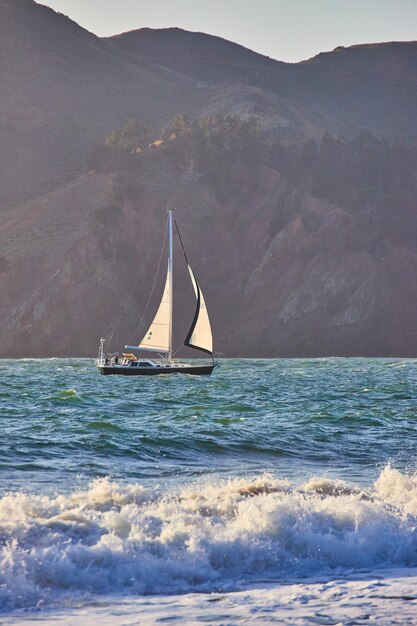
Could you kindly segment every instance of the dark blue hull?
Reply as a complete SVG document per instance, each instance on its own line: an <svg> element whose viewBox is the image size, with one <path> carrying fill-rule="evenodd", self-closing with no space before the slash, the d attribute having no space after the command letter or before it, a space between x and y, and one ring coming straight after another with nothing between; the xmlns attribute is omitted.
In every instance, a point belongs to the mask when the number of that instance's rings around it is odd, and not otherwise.
<svg viewBox="0 0 417 626"><path fill-rule="evenodd" d="M118 366L107 365L99 366L100 373L104 375L144 376L174 374L205 375L211 375L213 370L217 366L214 364L210 365L206 365L186 366L182 367L174 366L146 367Z"/></svg>

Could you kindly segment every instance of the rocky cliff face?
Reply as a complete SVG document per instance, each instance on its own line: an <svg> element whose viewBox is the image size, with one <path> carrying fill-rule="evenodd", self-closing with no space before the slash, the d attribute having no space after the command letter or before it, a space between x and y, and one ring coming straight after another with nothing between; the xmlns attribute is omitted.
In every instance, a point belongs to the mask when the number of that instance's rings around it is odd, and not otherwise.
<svg viewBox="0 0 417 626"><path fill-rule="evenodd" d="M319 165L329 147L322 141L314 162L306 164L304 151L298 154L289 168L291 147L284 148L284 163L276 159L276 148L260 142L259 164L248 166L245 153L217 151L218 164L199 146L201 161L187 157L192 140L186 137L138 154L112 147L100 166L61 189L4 214L0 229L0 242L4 260L0 286L2 303L3 355L93 355L100 334L114 335L111 348L138 341L156 307L164 283L164 260L150 301L163 242L165 207L174 206L188 254L203 287L211 315L218 353L230 356L411 355L415 352L414 312L417 302L415 273L417 269L416 224L414 214L383 213L374 195L367 195L367 209L333 202ZM177 345L181 345L192 317L193 299L180 249L175 257ZM386 159L394 159L391 146L374 140L380 151L387 150ZM347 155L352 144L344 144L345 152L340 158L348 170ZM409 230L396 228L407 221Z"/></svg>
<svg viewBox="0 0 417 626"><path fill-rule="evenodd" d="M416 44L385 44L337 50L297 65L282 64L215 37L177 30L153 31L145 29L102 41L61 15L30 1L4 0L0 6L0 148L0 356L69 356L94 354L101 334L113 335L111 349L139 339L157 304L164 278L161 274L145 311L160 256L166 207L177 206L177 217L191 262L203 286L213 324L217 352L229 356L411 355L417 354L415 322L417 283L416 161L414 148L398 143L405 135L412 143L416 138ZM239 135L231 127L214 137L187 128L152 146L97 145L114 129L135 118L152 130L151 138L162 136L162 129L176 113L187 113L190 120L212 115L258 120L259 136ZM193 297L180 253L176 261L178 341L180 345L191 317ZM345 134L347 139L321 138L326 131ZM355 136L366 128L388 139L379 140L371 135ZM137 288L131 293L140 272Z"/></svg>

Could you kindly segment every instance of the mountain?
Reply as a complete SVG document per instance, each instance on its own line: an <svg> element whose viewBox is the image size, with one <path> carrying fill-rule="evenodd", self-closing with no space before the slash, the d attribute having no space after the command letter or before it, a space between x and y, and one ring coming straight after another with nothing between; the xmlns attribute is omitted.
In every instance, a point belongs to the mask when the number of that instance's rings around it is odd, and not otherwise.
<svg viewBox="0 0 417 626"><path fill-rule="evenodd" d="M113 348L136 339L135 331L152 287L161 241L160 227L166 206L175 206L187 249L203 286L212 318L218 351L233 356L416 355L417 349L414 318L417 302L416 144L417 136L417 42L390 43L339 48L298 64L281 63L214 36L175 29L141 29L102 40L62 15L30 0L2 0L0 9L0 321L2 329L0 356L94 355L99 334L115 331ZM192 291L179 287L179 343L188 323L184 312ZM145 267L124 316L120 317L138 274ZM147 322L158 295L159 281L143 323ZM176 272L186 279L179 254ZM145 265L151 242L156 241L153 251Z"/></svg>
<svg viewBox="0 0 417 626"><path fill-rule="evenodd" d="M398 42L335 48L333 52L320 54L310 60L296 64L282 63L253 52L233 43L201 33L189 33L176 28L160 30L142 29L107 39L118 49L143 62L157 63L188 76L204 80L215 89L215 95L204 111L235 112L243 93L247 106L247 111L275 124L279 128L293 129L289 136L293 140L307 135L320 137L325 131L352 136L365 129L385 136L417 140L416 116L417 42ZM234 103L230 95L235 89L237 95ZM230 83L235 87L231 91Z"/></svg>
<svg viewBox="0 0 417 626"><path fill-rule="evenodd" d="M187 77L159 69L154 72L139 64L130 62L114 54L111 47L67 18L31 0L3 0L0 4L0 77L2 88L0 104L0 143L2 147L0 166L0 203L9 204L55 188L84 171L87 155L92 146L115 127L126 122L130 117L138 117L148 123L161 124L179 111L191 114L205 102L204 89L197 89L192 81Z"/></svg>

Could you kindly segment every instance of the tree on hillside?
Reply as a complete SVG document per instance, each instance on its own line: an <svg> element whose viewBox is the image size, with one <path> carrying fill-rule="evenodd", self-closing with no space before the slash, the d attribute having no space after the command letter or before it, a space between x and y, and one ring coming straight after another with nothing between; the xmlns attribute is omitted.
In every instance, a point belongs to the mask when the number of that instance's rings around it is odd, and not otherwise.
<svg viewBox="0 0 417 626"><path fill-rule="evenodd" d="M162 132L162 138L165 142L168 141L172 141L178 139L191 132L191 127L188 120L187 116L178 114L169 122Z"/></svg>
<svg viewBox="0 0 417 626"><path fill-rule="evenodd" d="M106 138L104 143L109 146L114 146L125 150L129 150L133 152L143 150L149 147L149 143L153 140L154 135L150 129L142 123L133 119L128 121L126 125L120 128L115 130Z"/></svg>

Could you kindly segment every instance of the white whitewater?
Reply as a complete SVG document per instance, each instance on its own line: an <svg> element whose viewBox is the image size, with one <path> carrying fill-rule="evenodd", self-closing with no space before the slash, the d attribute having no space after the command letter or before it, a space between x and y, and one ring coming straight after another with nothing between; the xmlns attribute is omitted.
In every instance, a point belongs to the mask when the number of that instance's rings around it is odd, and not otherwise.
<svg viewBox="0 0 417 626"><path fill-rule="evenodd" d="M0 607L4 610L90 606L103 597L109 623L113 623L109 606L117 601L117 593L127 597L158 594L227 593L237 601L239 592L243 592L236 608L249 618L251 614L244 598L257 597L258 606L274 606L275 616L280 616L280 599L290 608L304 611L307 599L317 610L326 600L343 592L345 600L339 611L352 615L347 603L357 601L363 592L381 596L381 609L384 595L392 595L390 578L397 578L395 592L417 599L417 595L406 590L408 577L417 574L417 475L405 475L387 466L373 486L365 489L336 480L318 478L299 485L267 475L256 478L194 484L172 491L140 485L122 485L103 478L94 481L88 489L54 497L11 492L0 499ZM178 599L177 603L190 603L197 612L205 600L193 595ZM378 582L378 577L389 578L387 583ZM146 601L136 598L137 606Z"/></svg>

